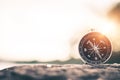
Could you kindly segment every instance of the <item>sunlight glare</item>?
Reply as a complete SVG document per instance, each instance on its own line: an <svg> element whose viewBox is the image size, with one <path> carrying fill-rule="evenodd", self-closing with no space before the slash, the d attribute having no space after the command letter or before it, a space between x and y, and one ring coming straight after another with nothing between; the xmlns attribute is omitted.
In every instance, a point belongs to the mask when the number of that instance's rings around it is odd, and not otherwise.
<svg viewBox="0 0 120 80"><path fill-rule="evenodd" d="M102 18L103 19L96 20L95 23L96 26L94 27L95 29L95 31L97 31L109 37L114 37L116 33L116 27L115 23L114 23L109 20Z"/></svg>

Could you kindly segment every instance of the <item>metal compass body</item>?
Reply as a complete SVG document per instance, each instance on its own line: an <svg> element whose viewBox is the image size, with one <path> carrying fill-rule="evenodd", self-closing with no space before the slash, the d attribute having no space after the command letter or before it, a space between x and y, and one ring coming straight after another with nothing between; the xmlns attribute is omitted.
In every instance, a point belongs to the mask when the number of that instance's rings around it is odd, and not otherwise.
<svg viewBox="0 0 120 80"><path fill-rule="evenodd" d="M84 62L90 64L94 64L105 63L110 57L112 53L111 54L112 48L111 44L108 38L104 35L98 32L91 32L87 34L86 34L81 40L79 44L79 52L81 57Z"/></svg>

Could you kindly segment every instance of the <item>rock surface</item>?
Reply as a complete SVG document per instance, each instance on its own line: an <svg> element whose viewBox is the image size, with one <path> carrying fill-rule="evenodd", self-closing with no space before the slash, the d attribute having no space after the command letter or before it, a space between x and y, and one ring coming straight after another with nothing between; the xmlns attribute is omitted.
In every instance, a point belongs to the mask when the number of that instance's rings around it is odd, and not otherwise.
<svg viewBox="0 0 120 80"><path fill-rule="evenodd" d="M25 65L17 66L5 69L0 71L0 80L120 80L120 64L108 64L94 65L80 64L82 65L71 64L59 65L53 64L55 65L47 64L41 64L39 65Z"/></svg>

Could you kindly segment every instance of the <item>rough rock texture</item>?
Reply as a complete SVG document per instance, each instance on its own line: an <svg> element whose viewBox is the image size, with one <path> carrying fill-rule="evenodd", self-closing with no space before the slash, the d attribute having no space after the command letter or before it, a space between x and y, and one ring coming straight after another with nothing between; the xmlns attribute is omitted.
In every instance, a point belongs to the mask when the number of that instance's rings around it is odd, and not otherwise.
<svg viewBox="0 0 120 80"><path fill-rule="evenodd" d="M87 64L79 65L74 64L64 65L55 65L45 64L47 65L43 64L45 65L27 65L17 66L6 69L0 71L0 80L120 80L120 64L109 64L93 65L85 65Z"/></svg>

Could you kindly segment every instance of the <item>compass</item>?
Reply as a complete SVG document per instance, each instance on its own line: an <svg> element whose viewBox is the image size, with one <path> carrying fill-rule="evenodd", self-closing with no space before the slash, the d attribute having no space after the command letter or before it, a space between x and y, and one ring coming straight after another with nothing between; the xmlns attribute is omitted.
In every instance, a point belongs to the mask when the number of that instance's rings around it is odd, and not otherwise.
<svg viewBox="0 0 120 80"><path fill-rule="evenodd" d="M83 37L80 42L79 45L79 51L82 61L89 64L96 64L105 63L110 57L112 53L111 50L112 52L112 48L111 43L108 38L104 35L98 32L91 32L89 33L84 36Z"/></svg>

